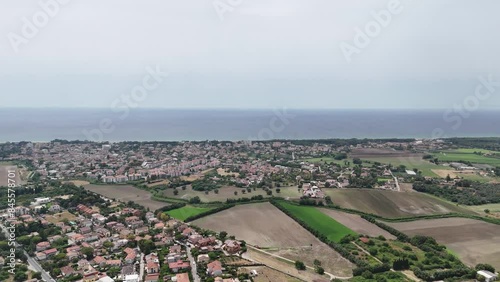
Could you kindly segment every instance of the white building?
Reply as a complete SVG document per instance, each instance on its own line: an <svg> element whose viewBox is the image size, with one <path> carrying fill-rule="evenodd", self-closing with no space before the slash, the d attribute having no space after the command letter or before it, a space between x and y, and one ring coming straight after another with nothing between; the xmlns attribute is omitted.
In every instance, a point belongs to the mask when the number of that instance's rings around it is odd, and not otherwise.
<svg viewBox="0 0 500 282"><path fill-rule="evenodd" d="M129 274L131 275L126 275L125 278L124 282L139 282L139 275L137 274Z"/></svg>
<svg viewBox="0 0 500 282"><path fill-rule="evenodd" d="M485 277L485 282L489 282L496 281L497 277L498 279L498 274L495 274L489 271L483 270L479 270L481 271L477 271L477 274L481 276Z"/></svg>

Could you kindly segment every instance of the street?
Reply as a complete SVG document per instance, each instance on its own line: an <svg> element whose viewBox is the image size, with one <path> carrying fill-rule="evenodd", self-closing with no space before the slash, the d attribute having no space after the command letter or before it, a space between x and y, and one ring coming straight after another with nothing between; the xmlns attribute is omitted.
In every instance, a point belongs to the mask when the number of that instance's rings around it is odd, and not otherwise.
<svg viewBox="0 0 500 282"><path fill-rule="evenodd" d="M196 259L192 256L191 252L191 248L186 244L182 243L178 241L174 241L177 243L186 247L186 250L189 261L190 259L192 278L193 276L194 282L201 282L201 280L197 273L197 268Z"/></svg>
<svg viewBox="0 0 500 282"><path fill-rule="evenodd" d="M38 272L41 272L42 278L44 281L49 282L57 282L50 275L50 274L45 271L35 259L28 255L28 254L24 249L23 251L25 255L26 255L29 266ZM9 234L6 228L3 224L0 224L2 231L2 232L6 235L7 239ZM16 242L15 243L17 249L21 249L23 247Z"/></svg>

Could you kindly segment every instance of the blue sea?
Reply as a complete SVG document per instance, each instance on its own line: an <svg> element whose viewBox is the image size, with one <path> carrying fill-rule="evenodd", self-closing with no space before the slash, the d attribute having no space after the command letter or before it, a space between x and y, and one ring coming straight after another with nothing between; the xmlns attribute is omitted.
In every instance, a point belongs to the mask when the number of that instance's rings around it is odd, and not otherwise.
<svg viewBox="0 0 500 282"><path fill-rule="evenodd" d="M104 141L171 141L194 140L231 140L309 139L344 138L427 138L450 137L500 137L500 111L478 111L466 113L457 113L444 110L285 110L281 109L271 110L203 110L157 109L132 109L128 112L115 112L110 109L0 109L0 142L33 141L48 141L56 139Z"/></svg>

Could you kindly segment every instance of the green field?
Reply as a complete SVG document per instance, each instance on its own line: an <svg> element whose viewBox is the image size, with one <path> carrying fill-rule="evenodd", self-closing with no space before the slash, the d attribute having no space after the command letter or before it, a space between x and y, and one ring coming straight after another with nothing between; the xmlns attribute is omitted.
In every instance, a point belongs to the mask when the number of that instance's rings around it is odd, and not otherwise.
<svg viewBox="0 0 500 282"><path fill-rule="evenodd" d="M486 164L496 166L500 166L500 158L490 157L474 154L474 149L459 149L461 150L449 151L444 151L433 155L434 157L439 159L439 161L444 162L458 162L462 161L480 164ZM469 151L472 150L472 152Z"/></svg>
<svg viewBox="0 0 500 282"><path fill-rule="evenodd" d="M194 216L208 211L213 209L214 208L206 207L208 208L203 207L199 207L191 206L187 206L177 209L171 210L166 212L168 215L179 220L183 221L192 216Z"/></svg>
<svg viewBox="0 0 500 282"><path fill-rule="evenodd" d="M462 149L453 150L449 150L451 151L461 153L470 153L479 152L485 154L489 153L490 154L500 154L500 152L496 151L489 150L485 149L473 148L472 149L468 148L460 148Z"/></svg>
<svg viewBox="0 0 500 282"><path fill-rule="evenodd" d="M441 169L439 170L448 169L452 169L449 167L437 165L421 158L422 157L410 157L412 158L395 156L393 157L376 157L362 158L363 161L378 162L384 164L390 164L394 167L399 167L397 166L404 165L409 170L416 168L421 171L423 176L438 177L438 175L433 172L432 173L432 169Z"/></svg>
<svg viewBox="0 0 500 282"><path fill-rule="evenodd" d="M282 201L278 204L290 212L295 216L301 220L305 222L312 228L325 235L329 240L333 241L338 242L346 235L351 234L356 235L356 233L350 229L336 221L329 216L323 213L314 207L306 206L300 206L292 204Z"/></svg>
<svg viewBox="0 0 500 282"><path fill-rule="evenodd" d="M346 166L345 163L347 161L351 164L348 166L352 166L353 164L353 159L351 158L346 159L342 160L337 160L332 157L318 157L316 158L309 158L301 160L304 161L317 164L324 164L325 162L329 164L332 163L338 164L342 166Z"/></svg>

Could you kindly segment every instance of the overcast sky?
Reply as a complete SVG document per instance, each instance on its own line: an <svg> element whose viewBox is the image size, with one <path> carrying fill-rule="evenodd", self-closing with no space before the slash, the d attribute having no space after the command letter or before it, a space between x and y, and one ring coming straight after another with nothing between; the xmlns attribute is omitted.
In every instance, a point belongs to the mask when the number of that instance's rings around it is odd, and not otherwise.
<svg viewBox="0 0 500 282"><path fill-rule="evenodd" d="M386 9L391 0L261 0L71 0L49 16L46 25L25 37L26 25L25 18L32 24L34 14L43 20L41 4L50 0L24 1L0 0L0 107L108 107L123 94L127 94L148 75L146 67L157 67L171 74L140 103L140 107L199 108L448 108L472 95L479 82L478 77L490 75L500 80L500 16L500 0L400 0L399 12L360 49L354 42L356 28L364 30L374 19L373 14ZM500 89L482 107L500 107ZM342 44L358 48L348 61L341 48Z"/></svg>

